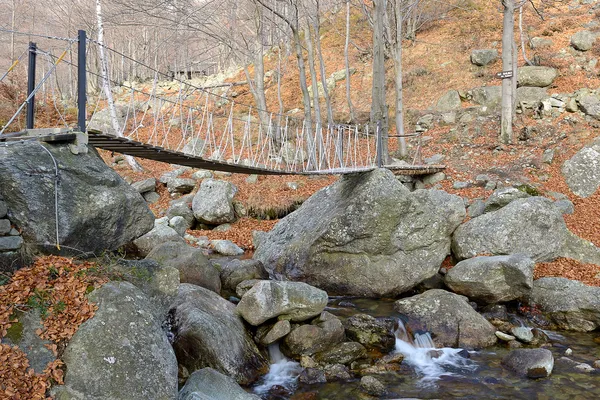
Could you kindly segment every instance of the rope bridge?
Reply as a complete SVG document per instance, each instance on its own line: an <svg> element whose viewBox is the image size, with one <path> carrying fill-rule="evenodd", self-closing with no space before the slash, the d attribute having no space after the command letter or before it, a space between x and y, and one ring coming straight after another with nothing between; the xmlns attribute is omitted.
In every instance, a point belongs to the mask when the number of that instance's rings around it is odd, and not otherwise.
<svg viewBox="0 0 600 400"><path fill-rule="evenodd" d="M87 132L87 140L95 147L136 157L199 168L239 173L274 175L309 174L342 174L366 171L383 166L404 175L418 175L435 173L444 169L441 165L420 165L420 137L416 137L415 154L412 164L382 165L382 138L378 129L370 129L369 125L324 124L320 120L308 121L285 114L271 112L233 101L223 94L214 93L199 85L170 76L99 43L87 40L81 30L79 37L74 39L44 36L40 40L60 41L63 45L44 50L34 44L29 46L29 85L26 99L18 106L14 115L0 131L0 141L11 124L18 123L21 112L27 105L27 128L34 129L33 112L34 97L42 92L46 103L52 104L53 120L68 128ZM144 70L149 79L143 83L128 82L117 78L109 67L104 74L86 65L85 53L98 52L100 45L109 59L119 61L122 70ZM67 85L73 94L73 77L77 75L78 119L74 119L68 105ZM35 85L35 56L42 56L43 78ZM23 55L1 76L0 83L13 72ZM86 80L101 85L89 85L97 88L87 88ZM107 84L113 89L100 90ZM68 54L74 51L77 46L77 55Z"/></svg>

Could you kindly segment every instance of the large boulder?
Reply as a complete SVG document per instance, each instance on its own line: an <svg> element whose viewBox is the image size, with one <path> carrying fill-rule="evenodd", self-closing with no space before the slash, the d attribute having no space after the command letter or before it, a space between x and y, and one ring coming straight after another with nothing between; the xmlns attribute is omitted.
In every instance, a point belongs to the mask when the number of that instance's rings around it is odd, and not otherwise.
<svg viewBox="0 0 600 400"><path fill-rule="evenodd" d="M93 113L88 123L88 129L97 130L109 135L117 135L121 133L115 131L113 123L113 114L108 106L103 109ZM118 126L121 127L125 126L128 113L128 106L114 104L114 117L116 118Z"/></svg>
<svg viewBox="0 0 600 400"><path fill-rule="evenodd" d="M535 261L551 261L561 256L569 233L560 211L551 200L540 197L532 197L514 200L499 210L484 214L467 222L459 227L454 233L452 247L454 255L460 260L481 255L496 255L524 253Z"/></svg>
<svg viewBox="0 0 600 400"><path fill-rule="evenodd" d="M516 349L503 358L502 364L514 372L518 375L534 379L548 377L552 372L554 364L554 359L551 351L547 349L539 348L537 349Z"/></svg>
<svg viewBox="0 0 600 400"><path fill-rule="evenodd" d="M464 295L473 300L488 303L504 302L519 299L524 299L530 292L533 285L533 274L535 263L527 256L520 254L507 256L477 257L461 261L452 268L445 276L445 284L456 293Z"/></svg>
<svg viewBox="0 0 600 400"><path fill-rule="evenodd" d="M169 225L169 221L167 217L154 220L154 228L142 236L134 240L133 243L136 247L138 252L141 256L146 256L156 247L169 242L173 242L182 244L186 243L179 233L171 227Z"/></svg>
<svg viewBox="0 0 600 400"><path fill-rule="evenodd" d="M542 100L548 98L547 89L539 87L518 87L517 90L517 101L523 108L527 108L534 109L540 104Z"/></svg>
<svg viewBox="0 0 600 400"><path fill-rule="evenodd" d="M341 321L337 318L326 318L328 319L314 321L313 324L300 325L291 331L283 340L281 349L287 356L298 359L302 356L309 356L330 349L344 340L344 328Z"/></svg>
<svg viewBox="0 0 600 400"><path fill-rule="evenodd" d="M582 51L586 51L591 50L593 46L596 39L596 35L588 30L581 30L583 31L576 32L571 38L570 42L573 47L577 50Z"/></svg>
<svg viewBox="0 0 600 400"><path fill-rule="evenodd" d="M92 400L115 399L144 399L171 400L177 397L177 361L172 348L161 326L161 321L156 319L149 300L139 289L127 282L110 282L91 293L90 300L99 306L93 318L83 323L68 344L62 358L66 365L65 387L57 387L55 395L59 398L83 398ZM68 393L79 393L82 397L68 397ZM60 397L59 393L65 393L64 397Z"/></svg>
<svg viewBox="0 0 600 400"><path fill-rule="evenodd" d="M240 384L248 384L252 382L268 370L268 363L256 346L252 338L247 332L242 319L237 313L234 305L208 289L188 284L182 284L171 311L173 318L175 336L173 346L179 363L190 372L207 367L213 368L233 378Z"/></svg>
<svg viewBox="0 0 600 400"><path fill-rule="evenodd" d="M484 212L488 212L495 211L507 205L511 202L517 199L522 198L526 198L530 197L530 195L516 188L510 187L508 188L503 188L495 190L485 201Z"/></svg>
<svg viewBox="0 0 600 400"><path fill-rule="evenodd" d="M472 99L475 103L486 107L491 109L495 109L501 106L502 93L501 86L484 86L482 87L478 87L471 90Z"/></svg>
<svg viewBox="0 0 600 400"><path fill-rule="evenodd" d="M67 145L52 145L29 141L0 147L0 194L8 207L10 221L20 229L26 246L33 250L48 251L65 255L80 255L87 252L99 254L107 250L114 250L151 230L154 222L154 217L142 196L102 161L99 155L92 148L85 154L74 155ZM60 250L57 245L57 233ZM55 161L58 168L55 172Z"/></svg>
<svg viewBox="0 0 600 400"><path fill-rule="evenodd" d="M246 280L257 279L268 279L268 273L261 262L257 260L249 259L241 260L233 259L221 266L220 274L222 290L230 295L235 295L236 291L237 285Z"/></svg>
<svg viewBox="0 0 600 400"><path fill-rule="evenodd" d="M498 51L495 49L476 49L471 52L470 59L472 63L478 66L484 66L490 64L494 62L498 59Z"/></svg>
<svg viewBox="0 0 600 400"><path fill-rule="evenodd" d="M554 68L541 66L524 66L518 68L517 81L518 86L545 87L550 86L558 75L558 71Z"/></svg>
<svg viewBox="0 0 600 400"><path fill-rule="evenodd" d="M221 286L221 281L219 272L209 261L200 249L190 246L184 242L166 242L155 247L146 257L147 260L153 260L162 265L175 268L179 271L181 283L188 283L206 288L220 294Z"/></svg>
<svg viewBox="0 0 600 400"><path fill-rule="evenodd" d="M213 225L217 225L227 223L235 222L235 210L233 204L233 198L238 189L234 185L226 181L210 179L204 179L201 184L199 189L192 201L192 209L196 220L202 223Z"/></svg>
<svg viewBox="0 0 600 400"><path fill-rule="evenodd" d="M455 347L478 348L489 346L497 342L495 334L496 328L472 308L465 297L440 289L433 289L412 297L396 301L394 305L396 311L408 317L407 327L411 332L425 331L430 332L436 347Z"/></svg>
<svg viewBox="0 0 600 400"><path fill-rule="evenodd" d="M302 282L274 281L265 280L257 283L243 296L237 306L237 311L246 321L255 326L259 325L272 318L288 319L292 321L303 321L320 314L327 304L328 297L326 292Z"/></svg>
<svg viewBox="0 0 600 400"><path fill-rule="evenodd" d="M371 297L394 296L404 292L426 279L436 274L442 262L449 252L450 235L467 214L461 198L436 190L418 190L412 193L394 177L390 170L380 169L375 171L342 177L339 181L313 195L298 210L284 218L264 237L255 253L254 258L261 261L273 277L305 282L325 290L330 294L365 296Z"/></svg>
<svg viewBox="0 0 600 400"><path fill-rule="evenodd" d="M577 99L577 102L582 111L587 115L600 121L600 95L585 95Z"/></svg>
<svg viewBox="0 0 600 400"><path fill-rule="evenodd" d="M189 194L181 197L170 202L166 214L169 220L175 217L180 216L185 220L187 229L192 228L195 223L195 219L194 214L192 210L192 203L194 196L193 194Z"/></svg>
<svg viewBox="0 0 600 400"><path fill-rule="evenodd" d="M566 182L572 192L581 197L588 197L596 193L600 185L600 141L596 141L598 142L580 150L570 159L563 164L562 171Z"/></svg>
<svg viewBox="0 0 600 400"><path fill-rule="evenodd" d="M571 280L564 278L542 278L534 281L533 289L530 296L530 304L539 306L541 311L547 314L558 327L562 329L586 332L594 330L600 327L600 288L585 285L578 281Z"/></svg>
<svg viewBox="0 0 600 400"><path fill-rule="evenodd" d="M235 380L211 368L204 368L192 373L179 393L178 400L260 400L259 396L247 392L237 384Z"/></svg>
<svg viewBox="0 0 600 400"><path fill-rule="evenodd" d="M455 111L461 109L461 100L458 91L454 90L450 90L443 95L438 101L436 106L436 110L442 112L451 111Z"/></svg>
<svg viewBox="0 0 600 400"><path fill-rule="evenodd" d="M392 318L378 318L365 314L357 314L347 319L344 323L346 334L348 338L357 342L363 345L369 350L377 350L383 353L387 353L393 350L395 346L396 339L394 331L397 325Z"/></svg>

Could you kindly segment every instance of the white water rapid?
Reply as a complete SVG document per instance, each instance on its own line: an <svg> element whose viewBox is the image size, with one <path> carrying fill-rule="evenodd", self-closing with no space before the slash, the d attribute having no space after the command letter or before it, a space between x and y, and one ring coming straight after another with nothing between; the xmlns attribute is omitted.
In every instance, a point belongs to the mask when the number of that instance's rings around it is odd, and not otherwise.
<svg viewBox="0 0 600 400"><path fill-rule="evenodd" d="M288 359L282 353L279 347L279 343L272 343L268 349L271 363L269 371L261 380L260 384L253 389L256 394L264 394L268 392L271 387L278 385L292 391L295 388L298 376L302 370L302 368L299 363Z"/></svg>
<svg viewBox="0 0 600 400"><path fill-rule="evenodd" d="M420 383L425 386L433 384L443 376L446 376L469 372L476 368L476 364L471 360L460 355L462 349L446 348L436 349L432 339L429 333L421 334L415 334L413 341L409 336L401 320L399 320L399 327L396 333L396 340L395 351L404 355L404 359L403 363L410 365L420 377Z"/></svg>

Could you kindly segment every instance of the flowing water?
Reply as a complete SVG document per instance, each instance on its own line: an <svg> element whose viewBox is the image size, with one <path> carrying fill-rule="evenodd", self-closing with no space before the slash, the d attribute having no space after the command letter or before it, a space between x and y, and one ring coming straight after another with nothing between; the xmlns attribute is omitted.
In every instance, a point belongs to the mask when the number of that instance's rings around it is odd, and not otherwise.
<svg viewBox="0 0 600 400"><path fill-rule="evenodd" d="M377 300L350 298L332 298L327 310L344 319L358 313L365 313L377 317L397 317L399 321L395 351L404 354L403 368L399 371L376 375L378 379L385 384L388 392L382 399L499 399L574 400L600 399L600 371L586 373L577 371L560 359L568 348L572 349L571 360L591 364L600 358L600 337L599 333L546 332L550 338L551 347L555 360L554 370L549 378L534 380L517 377L501 365L501 359L511 351L501 345L478 351L467 352L449 348L436 349L428 333L409 336L401 323L402 316L393 310L393 300ZM292 393L294 399L348 400L353 399L366 399L359 391L359 377L349 382L332 382L324 384L305 385L297 382L297 377L301 370L299 364L284 357L276 345L269 348L272 364L269 372L253 390L267 400L269 388L276 384L282 386Z"/></svg>

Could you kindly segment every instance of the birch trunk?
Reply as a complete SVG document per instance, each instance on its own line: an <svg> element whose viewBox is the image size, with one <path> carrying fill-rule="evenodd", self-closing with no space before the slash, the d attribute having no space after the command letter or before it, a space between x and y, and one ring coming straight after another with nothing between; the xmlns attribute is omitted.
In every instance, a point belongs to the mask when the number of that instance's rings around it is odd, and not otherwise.
<svg viewBox="0 0 600 400"><path fill-rule="evenodd" d="M102 77L102 88L105 94L108 103L112 126L115 131L117 136L123 137L117 116L114 101L110 87L110 81L108 77L108 67L104 47L104 34L102 18L101 0L96 0L96 12L98 32L98 46ZM133 156L126 155L125 158L134 171L143 171L143 169Z"/></svg>
<svg viewBox="0 0 600 400"><path fill-rule="evenodd" d="M513 73L513 77L509 79L502 79L502 105L501 124L500 141L505 144L511 144L513 140L513 118L514 100L515 94L513 89L516 84L516 74ZM504 11L503 22L502 55L502 63L503 71L514 71L514 0L503 0Z"/></svg>
<svg viewBox="0 0 600 400"><path fill-rule="evenodd" d="M351 83L350 78L349 55L350 27L350 0L346 0L346 33L344 53L346 76L346 94L349 111L349 122L353 122L355 118L353 108L351 97Z"/></svg>
<svg viewBox="0 0 600 400"><path fill-rule="evenodd" d="M403 99L402 92L403 88L402 79L402 25L403 21L400 0L394 0L395 4L394 10L396 25L396 30L394 58L395 84L396 95L395 116L396 133L398 136L398 151L400 158L405 158L407 155L406 139L403 137L404 133L403 104Z"/></svg>

